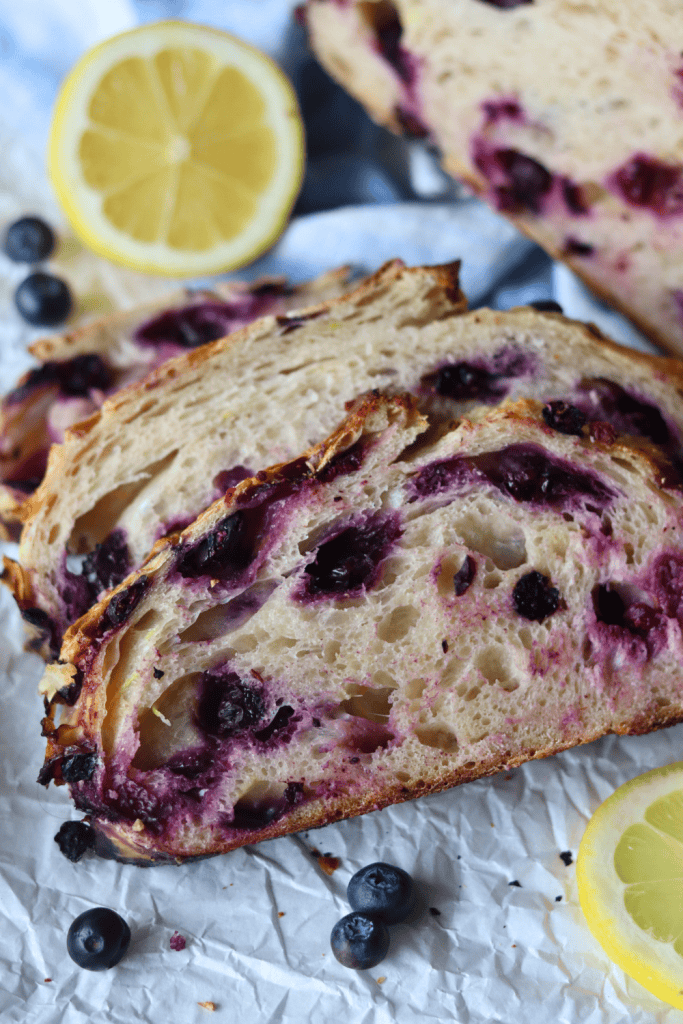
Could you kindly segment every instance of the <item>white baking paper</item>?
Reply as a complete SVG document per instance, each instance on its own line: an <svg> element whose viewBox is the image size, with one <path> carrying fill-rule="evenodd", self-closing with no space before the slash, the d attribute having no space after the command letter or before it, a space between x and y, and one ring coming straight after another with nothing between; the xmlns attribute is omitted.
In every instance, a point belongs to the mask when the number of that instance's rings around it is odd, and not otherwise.
<svg viewBox="0 0 683 1024"><path fill-rule="evenodd" d="M87 857L76 865L64 860L53 841L54 832L73 814L65 790L44 789L34 782L44 754L38 726L43 709L35 691L42 667L38 657L23 653L21 622L5 590L0 595L0 1020L5 1024L184 1024L207 1021L253 1024L413 1024L445 1021L472 1024L680 1024L683 1014L663 1005L611 964L586 928L577 900L574 863L566 867L559 853L576 852L590 814L618 785L649 769L681 759L683 726L645 737L608 738L580 749L442 794L293 837L284 838L196 864L142 869ZM539 282L520 273L533 251L507 224L474 202L454 206L410 205L336 210L299 219L256 269L300 278L348 261L370 271L392 255L412 262L463 258L463 283L474 303L498 284L497 301L521 301ZM331 954L328 936L335 921L349 910L344 891L353 872L373 860L388 860L408 870L418 882L421 900L413 919L392 929L390 954L376 969L357 973L340 966ZM87 255L66 234L52 266L70 278L79 298L79 316L132 303L171 284L134 276ZM40 153L7 122L0 124L0 223L31 209L61 224L46 182ZM97 904L113 907L127 919L134 934L129 953L115 969L100 974L79 970L66 955L65 934L73 917ZM0 389L7 390L30 361L24 346L36 334L22 327L11 306L11 292L24 272L0 257ZM595 303L565 269L553 270L551 288L568 312L590 317L627 342L645 345L622 320ZM328 876L313 850L339 858L340 867ZM184 952L171 951L169 942L176 930L187 939Z"/></svg>

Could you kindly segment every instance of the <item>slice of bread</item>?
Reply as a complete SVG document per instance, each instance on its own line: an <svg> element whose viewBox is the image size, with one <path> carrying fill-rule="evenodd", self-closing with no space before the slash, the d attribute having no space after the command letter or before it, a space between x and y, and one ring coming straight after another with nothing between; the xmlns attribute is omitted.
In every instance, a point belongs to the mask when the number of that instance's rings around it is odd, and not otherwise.
<svg viewBox="0 0 683 1024"><path fill-rule="evenodd" d="M235 282L217 283L213 291L184 289L170 293L162 299L103 317L75 330L41 339L30 345L30 351L39 361L39 365L26 373L0 403L0 529L3 523L6 537L18 532L21 506L39 484L44 474L51 444L62 442L66 429L91 415L116 391L139 380L168 359L238 329L265 314L282 314L341 294L349 286L349 267L342 267L301 285L289 285L283 278L262 279L250 284Z"/></svg>
<svg viewBox="0 0 683 1024"><path fill-rule="evenodd" d="M67 433L64 444L52 448L45 480L25 505L19 564L6 562L5 576L30 624L56 655L63 632L107 588L120 582L131 568L139 566L158 538L189 523L229 486L263 468L296 455L331 432L346 402L371 388L416 394L423 409L448 422L480 404L525 396L566 401L580 408L589 420L609 421L618 431L648 437L678 459L683 440L682 367L677 361L642 355L604 340L594 328L526 308L506 312L470 311L458 287L457 264L409 269L395 260L346 296L311 307L305 314L264 318L232 335L164 364L139 384L111 397L99 412Z"/></svg>
<svg viewBox="0 0 683 1024"><path fill-rule="evenodd" d="M427 139L442 152L444 169L465 182L556 258L565 260L595 292L628 315L656 343L674 353L683 354L683 20L678 0L595 0L589 3L547 0L308 0L306 14L312 48L325 68L385 126Z"/></svg>
<svg viewBox="0 0 683 1024"><path fill-rule="evenodd" d="M48 750L40 781L68 782L77 808L89 815L101 854L146 863L210 855L448 788L612 733L642 733L683 720L683 491L661 487L661 454L651 445L562 421L549 425L542 404L528 399L506 404L434 434L407 395L388 399L372 394L358 404L329 439L303 456L238 484L183 532L161 543L145 565L68 630L58 664L48 666L43 682Z"/></svg>

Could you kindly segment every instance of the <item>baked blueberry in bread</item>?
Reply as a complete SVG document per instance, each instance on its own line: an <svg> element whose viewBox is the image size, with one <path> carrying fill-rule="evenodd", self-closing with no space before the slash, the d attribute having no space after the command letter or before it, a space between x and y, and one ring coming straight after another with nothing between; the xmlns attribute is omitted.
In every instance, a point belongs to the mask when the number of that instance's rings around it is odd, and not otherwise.
<svg viewBox="0 0 683 1024"><path fill-rule="evenodd" d="M292 458L332 431L344 404L370 388L413 393L431 416L447 422L480 405L527 396L571 405L564 419L555 406L554 418L570 423L578 416L617 431L646 437L676 459L680 458L683 420L681 365L675 360L644 356L606 341L592 328L568 321L562 315L525 309L469 312L458 287L457 264L409 269L395 260L346 296L311 307L304 313L264 318L231 335L165 363L139 384L109 398L97 414L67 432L63 444L52 448L45 480L25 504L19 565L7 561L5 575L37 640L56 657L64 629L145 558L157 539L186 525L233 484L274 463Z"/></svg>
<svg viewBox="0 0 683 1024"><path fill-rule="evenodd" d="M42 686L48 709L43 728L49 744L40 782L67 782L77 808L86 813L96 833L95 847L103 854L146 864L205 856L441 790L612 733L641 733L683 720L683 491L661 487L661 453L644 440L595 436L588 425L569 433L546 421L541 403L520 399L434 431L408 396L385 398L372 393L357 404L330 438L301 456L241 482L182 532L160 543L146 563L67 631L58 664L47 666Z"/></svg>
<svg viewBox="0 0 683 1024"><path fill-rule="evenodd" d="M44 474L51 444L63 441L66 429L91 415L116 391L139 380L169 358L223 336L268 313L281 314L342 293L349 280L349 268L342 268L295 287L280 279L264 279L249 285L236 282L217 283L214 290L181 290L146 305L112 314L65 334L54 335L35 342L29 349L39 361L0 402L0 527L8 536L18 531L20 505L36 490Z"/></svg>
<svg viewBox="0 0 683 1024"><path fill-rule="evenodd" d="M683 354L683 23L678 0L593 0L589 3L549 0L309 0L305 8L311 46L325 68L383 125L428 140L442 152L444 168L467 184L555 257L566 261L599 295L630 316L653 341L674 353Z"/></svg>

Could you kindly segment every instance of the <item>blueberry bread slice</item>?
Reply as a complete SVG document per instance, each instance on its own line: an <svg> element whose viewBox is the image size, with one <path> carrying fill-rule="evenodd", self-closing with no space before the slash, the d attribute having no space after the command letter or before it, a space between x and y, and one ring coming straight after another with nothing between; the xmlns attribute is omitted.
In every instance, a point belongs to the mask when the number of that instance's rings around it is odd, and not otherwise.
<svg viewBox="0 0 683 1024"><path fill-rule="evenodd" d="M680 5L672 0L599 0L589 3L547 0L307 0L306 15L312 47L326 70L356 97L381 124L428 140L442 152L445 170L462 180L556 258L566 261L599 295L630 316L653 341L674 353L683 354L683 24Z"/></svg>
<svg viewBox="0 0 683 1024"><path fill-rule="evenodd" d="M683 436L682 373L678 361L641 355L605 340L593 328L526 308L503 312L479 310L468 313L458 286L457 265L409 268L395 260L346 296L311 307L305 314L270 317L163 365L139 384L111 397L96 415L68 432L63 445L52 448L46 478L24 507L25 522L20 547L20 565L7 562L5 575L39 643L57 653L64 629L143 560L159 537L188 523L231 485L276 462L288 460L329 434L346 402L371 388L416 394L423 409L448 422L477 406L525 396L569 403L586 419L606 421L618 431L647 437L678 460Z"/></svg>
<svg viewBox="0 0 683 1024"><path fill-rule="evenodd" d="M431 793L606 735L645 732L683 720L683 492L662 488L661 454L651 444L581 427L570 433L547 422L541 403L523 399L465 419L458 427L429 429L409 397L385 398L372 394L357 404L330 439L296 459L241 482L181 533L161 542L145 564L67 631L58 664L48 666L41 687L49 709L43 725L49 745L40 781L68 782L76 807L88 815L101 854L144 863L206 856Z"/></svg>
<svg viewBox="0 0 683 1024"><path fill-rule="evenodd" d="M29 349L39 361L0 402L0 523L8 537L19 530L19 508L36 489L45 473L50 445L63 440L66 429L93 414L113 393L139 380L170 358L235 331L267 313L280 314L342 294L349 282L349 268L343 267L301 285L290 285L283 279L263 279L250 284L235 282L217 283L212 291L182 289L154 302L103 317L66 334L58 334L36 341Z"/></svg>

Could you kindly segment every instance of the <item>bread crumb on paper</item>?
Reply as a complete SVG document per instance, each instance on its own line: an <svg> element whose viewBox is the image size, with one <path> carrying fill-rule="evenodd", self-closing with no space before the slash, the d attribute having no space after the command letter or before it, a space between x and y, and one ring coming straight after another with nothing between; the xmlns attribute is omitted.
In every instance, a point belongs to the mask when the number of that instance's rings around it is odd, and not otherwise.
<svg viewBox="0 0 683 1024"><path fill-rule="evenodd" d="M206 1001L202 1002L197 1002L199 1006L213 1013L217 1008L216 1004L211 1001Z"/></svg>
<svg viewBox="0 0 683 1024"><path fill-rule="evenodd" d="M386 976L381 976L376 979L378 984L383 984L386 980Z"/></svg>
<svg viewBox="0 0 683 1024"><path fill-rule="evenodd" d="M323 854L315 848L312 848L310 852L313 857L317 859L319 866L324 873L330 876L340 867L341 862L339 858L331 855L332 854Z"/></svg>

